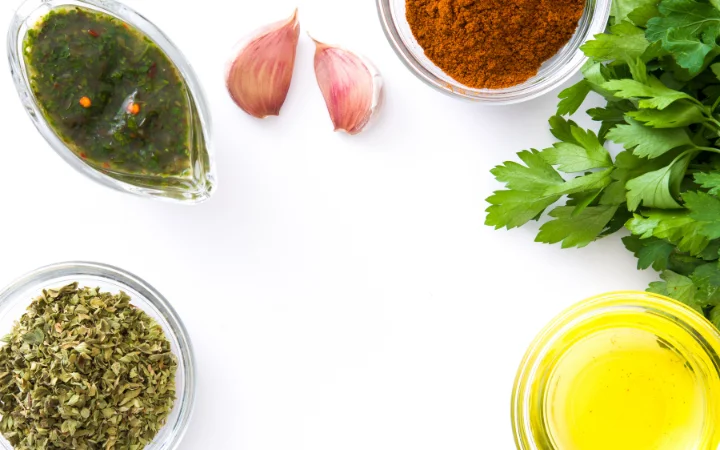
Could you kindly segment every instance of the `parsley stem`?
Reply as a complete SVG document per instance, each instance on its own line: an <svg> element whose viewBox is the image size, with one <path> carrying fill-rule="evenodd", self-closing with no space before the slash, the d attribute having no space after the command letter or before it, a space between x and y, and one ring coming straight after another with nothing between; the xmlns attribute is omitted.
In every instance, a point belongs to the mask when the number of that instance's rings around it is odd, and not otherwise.
<svg viewBox="0 0 720 450"><path fill-rule="evenodd" d="M707 105L704 104L700 101L695 98L689 98L691 99L686 99L698 105L703 109L707 109Z"/></svg>
<svg viewBox="0 0 720 450"><path fill-rule="evenodd" d="M702 126L713 132L717 135L720 135L720 133L717 128L716 128L706 121L702 123Z"/></svg>
<svg viewBox="0 0 720 450"><path fill-rule="evenodd" d="M696 147L697 150L706 151L715 153L720 154L720 149L709 147Z"/></svg>
<svg viewBox="0 0 720 450"><path fill-rule="evenodd" d="M720 128L720 121L711 116L710 117L710 121L719 128ZM715 130L716 132L718 131L716 130Z"/></svg>
<svg viewBox="0 0 720 450"><path fill-rule="evenodd" d="M720 96L715 103L711 108L694 99L693 100L696 104L700 105L702 113L707 119L707 121L702 123L702 125L707 127L716 133L720 135L720 122L714 116L714 112L717 107L720 106ZM719 128L717 129L710 128L707 124L707 122L710 122Z"/></svg>

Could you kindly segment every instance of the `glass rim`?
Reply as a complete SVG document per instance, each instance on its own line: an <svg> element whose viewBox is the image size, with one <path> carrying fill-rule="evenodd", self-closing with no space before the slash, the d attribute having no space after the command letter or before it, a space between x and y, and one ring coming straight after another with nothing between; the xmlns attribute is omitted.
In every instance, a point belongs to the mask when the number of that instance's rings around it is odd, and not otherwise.
<svg viewBox="0 0 720 450"><path fill-rule="evenodd" d="M169 450L174 450L178 448L186 433L194 410L196 385L196 364L193 348L186 328L175 310L167 299L151 285L143 279L132 273L111 265L101 263L84 261L69 261L42 266L18 278L0 290L0 307L11 301L14 295L31 289L41 284L63 277L83 276L102 278L126 286L136 292L160 312L170 327L174 337L178 342L178 358L182 359L184 370L181 374L184 378L184 386L177 422L164 424L167 426L172 426L174 430L171 441L162 449Z"/></svg>
<svg viewBox="0 0 720 450"><path fill-rule="evenodd" d="M511 405L511 420L516 447L520 450L540 450L532 432L531 421L535 410L529 403L530 396L540 388L536 384L538 368L546 353L550 351L557 340L572 330L582 321L618 311L626 311L641 314L652 313L659 318L670 321L683 330L703 348L710 359L715 363L716 369L720 371L720 332L707 319L685 304L665 296L648 292L628 290L611 292L595 296L575 304L567 308L548 323L533 340L526 352L518 369L512 392ZM709 337L713 342L707 342Z"/></svg>
<svg viewBox="0 0 720 450"><path fill-rule="evenodd" d="M562 56L562 61L554 65L548 74L541 79L536 76L521 84L503 89L476 89L465 86L448 76L452 83L439 78L429 70L425 63L419 60L408 47L400 34L391 3L394 0L376 0L377 9L383 31L388 41L401 62L422 82L436 90L452 97L493 105L507 105L520 103L534 99L549 92L570 79L585 63L588 59L579 48L595 35L605 31L610 14L612 0L586 0L586 5L594 2L594 6L590 12L585 12L573 37L581 33L582 37L570 47L566 46L558 52L556 56Z"/></svg>
<svg viewBox="0 0 720 450"><path fill-rule="evenodd" d="M164 32L151 21L131 7L114 0L24 0L13 14L7 34L7 53L12 78L19 97L34 125L53 150L74 169L102 186L143 197L188 204L199 203L209 199L213 192L217 190L217 178L211 132L212 125L211 116L205 93L192 66L183 54ZM186 84L189 97L194 106L209 160L206 171L203 165L202 176L205 181L204 190L193 192L193 196L166 196L164 189L145 186L138 186L109 176L82 162L49 125L31 88L21 47L27 31L23 28L28 18L35 17L34 13L40 8L47 7L48 11L63 6L77 6L89 8L115 17L131 25L147 35L166 55L175 65ZM38 19L46 14L37 14Z"/></svg>

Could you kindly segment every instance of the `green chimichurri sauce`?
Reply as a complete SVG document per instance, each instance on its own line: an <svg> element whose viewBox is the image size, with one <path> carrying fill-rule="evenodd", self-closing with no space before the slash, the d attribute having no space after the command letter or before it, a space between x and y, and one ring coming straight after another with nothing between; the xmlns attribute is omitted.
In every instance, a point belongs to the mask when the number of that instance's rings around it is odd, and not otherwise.
<svg viewBox="0 0 720 450"><path fill-rule="evenodd" d="M50 126L65 144L90 165L103 172L139 176L184 177L192 172L192 112L194 108L185 82L174 63L152 40L139 30L112 16L86 8L73 7L53 10L46 15L36 27L29 31L25 40L25 56L32 90Z"/></svg>

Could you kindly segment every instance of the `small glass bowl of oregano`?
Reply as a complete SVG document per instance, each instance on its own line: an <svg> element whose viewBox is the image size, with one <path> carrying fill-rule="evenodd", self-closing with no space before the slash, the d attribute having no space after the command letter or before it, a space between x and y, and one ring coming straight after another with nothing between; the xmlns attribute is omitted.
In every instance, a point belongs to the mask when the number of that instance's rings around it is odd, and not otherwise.
<svg viewBox="0 0 720 450"><path fill-rule="evenodd" d="M43 267L25 276L0 292L0 369L0 450L173 450L178 447L188 425L194 400L194 358L186 330L168 301L146 282L131 274L113 267L95 263L73 262Z"/></svg>

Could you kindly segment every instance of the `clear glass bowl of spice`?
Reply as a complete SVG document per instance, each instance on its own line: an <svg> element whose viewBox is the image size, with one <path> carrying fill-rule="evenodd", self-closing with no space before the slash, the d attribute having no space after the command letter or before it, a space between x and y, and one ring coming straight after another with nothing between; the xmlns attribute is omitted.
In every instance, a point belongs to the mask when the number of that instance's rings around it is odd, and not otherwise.
<svg viewBox="0 0 720 450"><path fill-rule="evenodd" d="M376 0L382 27L391 45L403 63L421 80L430 86L448 95L491 104L513 104L536 98L565 82L582 67L586 59L579 47L605 29L610 13L611 0L486 0L478 2L450 0Z"/></svg>
<svg viewBox="0 0 720 450"><path fill-rule="evenodd" d="M129 7L111 0L26 0L18 9L11 23L7 39L10 68L20 98L36 127L54 150L74 168L105 186L139 195L196 204L210 197L216 183L210 132L210 115L199 83L193 70L182 54L157 27Z"/></svg>
<svg viewBox="0 0 720 450"><path fill-rule="evenodd" d="M53 435L66 441L65 446L48 443L47 448L85 448L77 441L68 447L67 440L88 438L85 436L117 436L118 440L112 448L136 448L146 450L173 450L178 448L187 428L193 408L195 392L195 361L187 331L169 302L147 282L130 273L108 265L88 262L66 262L40 268L22 277L0 292L0 334L15 338L0 345L0 366L14 363L7 353L17 351L17 336L31 348L19 348L26 353L15 361L39 362L42 357L55 362L32 366L21 363L33 374L22 377L29 385L30 401L20 394L15 405L6 398L2 400L2 411L37 405L42 397L45 408L31 408L25 423L18 424L18 415L8 414L15 422L0 416L0 450L39 448L39 443L15 447L4 436L11 431L42 436ZM0 396L8 395L19 382L0 373ZM134 433L152 441L141 445L121 441ZM171 389L161 389L163 382L171 379L168 372L174 366L174 403ZM150 438L139 430L156 425L160 430L150 432ZM81 299L89 287L92 297L87 303ZM62 391L77 385L78 396ZM75 296L63 302L63 289ZM56 299L48 302L38 304L38 299L45 297ZM47 375L38 366L55 368ZM148 335L158 324L162 330ZM90 363L80 365L82 356ZM116 394L123 399L113 404ZM56 377L55 385L47 377ZM55 386L50 392L43 386ZM45 416L37 424L37 416ZM33 330L27 333L28 322ZM104 441L99 447L107 448Z"/></svg>

